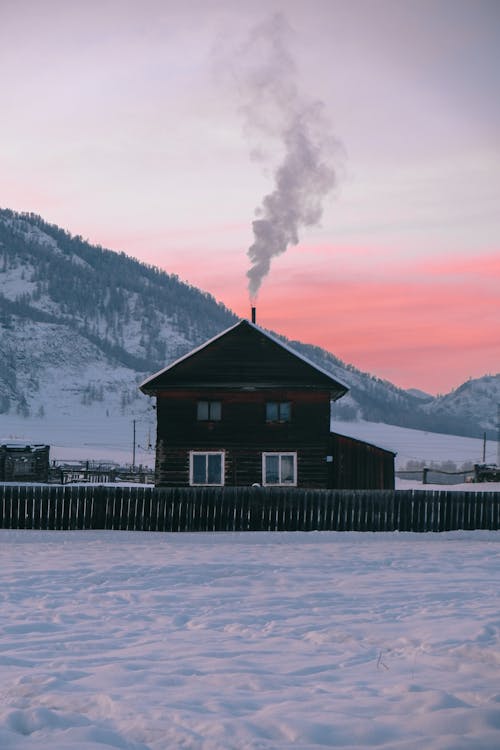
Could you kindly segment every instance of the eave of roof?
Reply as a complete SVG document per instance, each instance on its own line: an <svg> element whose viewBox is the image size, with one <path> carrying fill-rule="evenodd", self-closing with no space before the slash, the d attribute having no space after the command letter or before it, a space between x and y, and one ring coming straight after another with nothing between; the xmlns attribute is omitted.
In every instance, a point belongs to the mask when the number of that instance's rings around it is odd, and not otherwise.
<svg viewBox="0 0 500 750"><path fill-rule="evenodd" d="M235 328L240 325L241 321L240 321L232 326L231 326L194 349L190 351L170 364L155 373L144 380L138 387L142 390L149 383L166 372L173 369L179 364L207 347L214 342L228 333Z"/></svg>

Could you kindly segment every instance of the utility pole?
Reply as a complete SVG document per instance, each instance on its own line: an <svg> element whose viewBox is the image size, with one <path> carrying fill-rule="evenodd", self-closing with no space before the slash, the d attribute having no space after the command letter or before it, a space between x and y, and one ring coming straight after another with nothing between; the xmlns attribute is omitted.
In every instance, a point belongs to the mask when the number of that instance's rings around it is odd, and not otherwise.
<svg viewBox="0 0 500 750"><path fill-rule="evenodd" d="M132 462L132 470L136 469L135 468L136 456L136 421L134 418L133 423L133 441Z"/></svg>
<svg viewBox="0 0 500 750"><path fill-rule="evenodd" d="M498 403L497 406L497 466L500 467L500 403Z"/></svg>

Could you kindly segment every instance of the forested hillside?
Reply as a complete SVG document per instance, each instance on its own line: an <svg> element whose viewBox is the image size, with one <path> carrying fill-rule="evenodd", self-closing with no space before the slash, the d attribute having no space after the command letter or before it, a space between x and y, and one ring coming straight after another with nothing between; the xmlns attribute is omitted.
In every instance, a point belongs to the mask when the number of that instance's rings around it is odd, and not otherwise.
<svg viewBox="0 0 500 750"><path fill-rule="evenodd" d="M80 237L76 237L34 215L22 216L6 210L0 212L0 264L3 274L1 305L2 320L7 326L11 315L43 322L62 323L77 330L106 353L132 368L145 370L158 366L186 351L194 341L202 341L237 320L233 314L211 296L154 267L141 263L126 255L90 245Z"/></svg>
<svg viewBox="0 0 500 750"><path fill-rule="evenodd" d="M94 246L33 214L20 214L4 209L0 215L0 414L49 419L57 414L76 419L83 409L98 405L101 414L108 417L114 413L130 416L143 408L144 400L137 387L143 377L161 368L236 322L236 316L209 294L181 281L177 277L117 252ZM459 410L456 401L428 401L344 363L327 351L301 342L292 342L292 346L349 386L351 392L334 406L334 413L340 419L363 419L429 430L477 436L483 428L493 429L490 407L479 413L469 407Z"/></svg>

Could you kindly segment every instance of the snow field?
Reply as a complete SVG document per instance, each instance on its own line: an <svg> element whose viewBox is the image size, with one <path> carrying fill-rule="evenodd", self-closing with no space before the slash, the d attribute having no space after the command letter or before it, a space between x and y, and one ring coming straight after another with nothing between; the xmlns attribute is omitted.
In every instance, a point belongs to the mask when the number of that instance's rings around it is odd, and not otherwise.
<svg viewBox="0 0 500 750"><path fill-rule="evenodd" d="M394 750L497 750L500 745L500 588L500 532L455 532L439 535L334 533L161 534L121 532L49 532L0 530L0 675L0 747L4 750L103 750L108 747L129 750L267 750L271 748L383 748Z"/></svg>
<svg viewBox="0 0 500 750"><path fill-rule="evenodd" d="M465 462L482 463L483 449L483 439L428 432L381 423L359 421L357 422L332 422L332 430L364 441L369 442L397 453L395 461L396 469L405 467L409 460L425 461L429 465L433 462L439 463L450 460L455 462L459 466ZM496 441L488 440L486 446L486 463L496 463L498 455L498 445Z"/></svg>
<svg viewBox="0 0 500 750"><path fill-rule="evenodd" d="M411 490L413 489L427 491L440 491L477 492L493 492L500 493L500 482L484 482L478 483L474 482L466 483L459 483L451 485L435 484L429 483L424 485L421 481L415 480L410 480L396 477L395 486L395 490Z"/></svg>
<svg viewBox="0 0 500 750"><path fill-rule="evenodd" d="M61 460L88 460L115 461L122 464L132 463L133 420L136 416L136 463L154 467L154 450L144 450L150 440L154 442L156 429L154 412L148 408L147 412L130 415L122 415L115 412L104 419L102 403L80 409L76 415L70 416L61 414L43 418L27 418L10 414L0 419L1 438L4 443L19 440L36 443L46 443L51 445L50 459ZM459 466L465 462L482 463L483 439L432 433L389 425L362 421L354 422L342 422L333 420L331 430L372 443L396 452L396 468L404 468L409 460L423 460L429 465L433 462L453 461ZM498 455L498 443L489 440L486 447L486 462L496 463Z"/></svg>

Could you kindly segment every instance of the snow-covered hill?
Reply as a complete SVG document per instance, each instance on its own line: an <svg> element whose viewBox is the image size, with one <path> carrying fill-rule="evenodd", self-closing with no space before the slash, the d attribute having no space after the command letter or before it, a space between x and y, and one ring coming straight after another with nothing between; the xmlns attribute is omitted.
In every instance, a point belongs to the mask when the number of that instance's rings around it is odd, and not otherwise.
<svg viewBox="0 0 500 750"><path fill-rule="evenodd" d="M27 434L43 441L56 440L55 425L65 441L72 432L79 443L78 434L86 424L107 443L124 429L111 428L111 424L143 419L150 409L149 400L139 392L137 384L149 373L180 356L234 322L235 316L211 297L169 275L120 254L94 247L35 217L0 210L0 342L2 354L0 361L0 436Z"/></svg>
<svg viewBox="0 0 500 750"><path fill-rule="evenodd" d="M451 414L469 417L471 421L479 419L484 429L494 431L500 420L500 373L493 375L486 375L477 379L471 379L448 394L438 397L424 406L424 410L437 416L441 414Z"/></svg>

